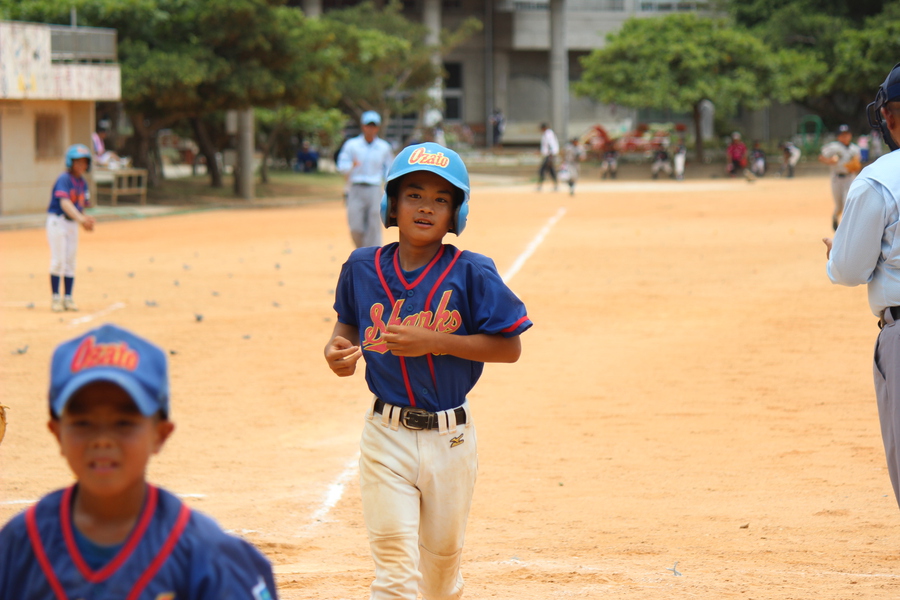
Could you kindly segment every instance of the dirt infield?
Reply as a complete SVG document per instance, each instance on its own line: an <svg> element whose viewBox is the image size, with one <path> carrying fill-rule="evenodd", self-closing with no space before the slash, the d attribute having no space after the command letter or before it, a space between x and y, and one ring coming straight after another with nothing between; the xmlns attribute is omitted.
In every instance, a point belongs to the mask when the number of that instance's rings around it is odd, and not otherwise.
<svg viewBox="0 0 900 600"><path fill-rule="evenodd" d="M832 287L825 274L822 235L830 235L830 198L827 178L669 182L583 182L576 195L476 184L466 234L448 241L490 255L526 304L536 326L523 336L523 356L515 365L489 365L470 399L479 433L480 470L463 558L468 598L537 599L556 598L739 598L896 599L900 573L900 517L884 465L871 374L871 355L877 329L863 290ZM336 379L321 356L334 322L332 289L351 246L339 201L291 208L207 211L153 219L99 223L96 233L82 236L76 291L81 313L50 313L47 244L42 229L0 232L0 402L11 407L9 431L0 449L0 524L46 492L72 480L45 426L48 364L53 345L108 319L152 337L170 352L176 433L150 469L150 477L260 547L274 563L282 599L364 599L372 575L354 466L367 398L363 376Z"/></svg>

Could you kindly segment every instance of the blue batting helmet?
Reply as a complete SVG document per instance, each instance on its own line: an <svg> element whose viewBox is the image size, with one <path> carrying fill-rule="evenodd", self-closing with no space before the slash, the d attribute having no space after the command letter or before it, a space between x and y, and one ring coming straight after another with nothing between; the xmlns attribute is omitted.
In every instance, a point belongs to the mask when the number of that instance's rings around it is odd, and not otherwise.
<svg viewBox="0 0 900 600"><path fill-rule="evenodd" d="M74 144L68 148L65 156L66 168L71 169L73 161L82 158L88 158L88 170L90 170L92 159L90 150L84 144Z"/></svg>
<svg viewBox="0 0 900 600"><path fill-rule="evenodd" d="M454 216L451 230L458 236L465 228L469 207L469 199L470 189L467 168L459 155L454 151L432 142L407 146L396 156L389 170L381 205L381 217L385 227L396 225L396 220L390 216L390 197L396 197L400 178L405 175L417 171L428 171L443 177L458 190L460 198Z"/></svg>

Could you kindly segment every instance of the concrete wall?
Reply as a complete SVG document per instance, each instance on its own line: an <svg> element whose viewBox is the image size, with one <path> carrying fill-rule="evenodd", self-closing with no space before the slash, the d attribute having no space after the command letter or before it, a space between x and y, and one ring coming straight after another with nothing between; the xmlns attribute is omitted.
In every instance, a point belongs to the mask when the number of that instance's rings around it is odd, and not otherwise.
<svg viewBox="0 0 900 600"><path fill-rule="evenodd" d="M65 170L64 151L72 144L81 142L90 147L93 125L94 102L25 100L21 101L0 101L0 214L6 215L44 212L47 208L53 183L58 175ZM39 158L36 154L36 118L40 114L60 116L61 154Z"/></svg>

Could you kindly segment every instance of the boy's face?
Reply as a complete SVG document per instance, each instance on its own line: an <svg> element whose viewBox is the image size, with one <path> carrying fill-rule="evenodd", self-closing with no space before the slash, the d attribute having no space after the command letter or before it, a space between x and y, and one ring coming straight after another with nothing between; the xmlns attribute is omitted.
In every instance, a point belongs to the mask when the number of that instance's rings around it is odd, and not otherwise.
<svg viewBox="0 0 900 600"><path fill-rule="evenodd" d="M80 177L86 173L89 163L88 158L79 158L72 161L71 170L74 177Z"/></svg>
<svg viewBox="0 0 900 600"><path fill-rule="evenodd" d="M454 209L454 186L437 174L427 171L415 171L406 175L401 179L396 200L393 204L392 216L396 219L400 233L406 240L418 245L426 245L441 241L451 228Z"/></svg>
<svg viewBox="0 0 900 600"><path fill-rule="evenodd" d="M96 495L109 496L123 493L135 486L144 484L146 467L151 456L159 451L175 426L170 421L141 414L132 399L121 387L109 382L100 381L85 386L71 398L59 420L51 420L48 425L60 444L61 454L66 458L82 489Z"/></svg>

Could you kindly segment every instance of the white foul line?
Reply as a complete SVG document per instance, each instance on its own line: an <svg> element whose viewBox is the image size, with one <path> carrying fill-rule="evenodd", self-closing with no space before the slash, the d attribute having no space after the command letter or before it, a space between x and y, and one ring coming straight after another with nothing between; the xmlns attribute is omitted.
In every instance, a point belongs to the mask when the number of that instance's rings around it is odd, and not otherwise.
<svg viewBox="0 0 900 600"><path fill-rule="evenodd" d="M526 249L516 260L510 268L502 277L503 281L508 283L520 269L541 243L552 228L564 215L567 209L564 207L560 207L556 214L551 217L546 224L531 242Z"/></svg>
<svg viewBox="0 0 900 600"><path fill-rule="evenodd" d="M358 468L359 452L347 465L345 468L328 488L325 499L320 507L311 517L313 524L323 521L328 513L337 503L342 497L346 484L355 474Z"/></svg>
<svg viewBox="0 0 900 600"><path fill-rule="evenodd" d="M92 314L76 318L70 321L69 325L74 326L91 321L96 318L125 307L126 305L121 302L117 302L102 310Z"/></svg>

